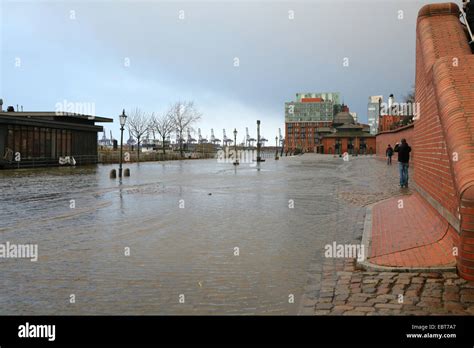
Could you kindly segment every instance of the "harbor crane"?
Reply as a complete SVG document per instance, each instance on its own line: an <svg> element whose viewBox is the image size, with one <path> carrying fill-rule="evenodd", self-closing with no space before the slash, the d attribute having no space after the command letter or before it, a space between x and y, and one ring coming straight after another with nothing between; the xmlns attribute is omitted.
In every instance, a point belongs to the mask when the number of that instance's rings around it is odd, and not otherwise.
<svg viewBox="0 0 474 348"><path fill-rule="evenodd" d="M253 145L256 140L256 139L250 137L248 129L248 127L246 127L246 142L248 147L253 147Z"/></svg>
<svg viewBox="0 0 474 348"><path fill-rule="evenodd" d="M207 138L203 138L201 134L201 130L202 129L198 128L198 142L199 144L208 143L208 142Z"/></svg>
<svg viewBox="0 0 474 348"><path fill-rule="evenodd" d="M190 144L195 143L196 141L196 139L192 138L191 133L189 127L187 130L187 143Z"/></svg>
<svg viewBox="0 0 474 348"><path fill-rule="evenodd" d="M216 138L214 134L214 131L211 127L211 143L215 145L215 144L219 144L221 140Z"/></svg>
<svg viewBox="0 0 474 348"><path fill-rule="evenodd" d="M227 138L226 133L224 128L223 130L223 146L228 146L230 145L228 144L233 142L231 139Z"/></svg>

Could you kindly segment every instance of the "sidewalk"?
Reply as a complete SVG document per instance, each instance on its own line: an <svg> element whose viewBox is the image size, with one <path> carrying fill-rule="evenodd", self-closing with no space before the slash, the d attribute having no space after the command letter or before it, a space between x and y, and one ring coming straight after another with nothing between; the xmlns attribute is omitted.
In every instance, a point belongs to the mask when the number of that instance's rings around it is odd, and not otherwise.
<svg viewBox="0 0 474 348"><path fill-rule="evenodd" d="M456 260L453 254L453 238L456 238L456 232L439 213L416 192L410 195L394 197L375 204L367 212L363 240L367 257L364 261L359 263L364 269L382 271L416 271L420 272L439 271L455 271Z"/></svg>
<svg viewBox="0 0 474 348"><path fill-rule="evenodd" d="M343 225L339 220L334 228L344 228L345 243L352 238L353 245L364 244L365 263L361 265L355 258L316 257L309 268L307 288L301 302L300 315L474 315L474 284L459 277L456 272L451 238L458 235L437 212L414 190L414 184L409 190L397 188L398 176L397 168L389 166L380 161L369 163L353 160L347 173L359 173L356 180L347 175L348 184L337 193L342 206L348 204L356 210L360 208L360 214L345 218ZM335 241L341 243L340 235L334 235Z"/></svg>

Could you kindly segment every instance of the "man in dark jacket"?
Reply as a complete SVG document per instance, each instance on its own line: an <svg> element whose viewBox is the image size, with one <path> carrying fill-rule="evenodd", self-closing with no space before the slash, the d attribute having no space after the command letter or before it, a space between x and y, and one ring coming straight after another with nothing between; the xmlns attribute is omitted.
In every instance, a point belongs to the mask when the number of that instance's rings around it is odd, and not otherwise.
<svg viewBox="0 0 474 348"><path fill-rule="evenodd" d="M395 146L394 151L398 153L398 157L400 177L400 187L408 187L408 176L409 160L410 156L411 148L407 143L405 138L401 139L401 144L397 143Z"/></svg>

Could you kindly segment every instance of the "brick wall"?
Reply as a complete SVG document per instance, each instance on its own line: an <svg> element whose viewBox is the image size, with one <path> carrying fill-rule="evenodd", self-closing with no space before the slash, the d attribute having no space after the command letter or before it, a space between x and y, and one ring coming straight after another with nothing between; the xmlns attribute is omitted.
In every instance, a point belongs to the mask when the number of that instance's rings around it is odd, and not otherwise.
<svg viewBox="0 0 474 348"><path fill-rule="evenodd" d="M377 134L376 139L376 148L377 158L381 159L385 159L386 149L389 143L394 149L396 143L399 142L402 138L406 139L408 144L412 147L412 151L410 154L410 163L413 164L415 155L414 142L414 129L413 124L392 131L388 131L382 132ZM397 162L398 155L395 151L392 160Z"/></svg>
<svg viewBox="0 0 474 348"><path fill-rule="evenodd" d="M474 280L474 93L472 86L474 79L474 57L469 47L466 32L459 20L459 8L454 3L425 5L418 13L416 52L416 101L420 107L419 118L415 121L413 147L416 154L414 170L414 179L432 205L447 216L451 224L455 226L457 219L459 236L452 237L459 249L458 268L460 275L469 280Z"/></svg>

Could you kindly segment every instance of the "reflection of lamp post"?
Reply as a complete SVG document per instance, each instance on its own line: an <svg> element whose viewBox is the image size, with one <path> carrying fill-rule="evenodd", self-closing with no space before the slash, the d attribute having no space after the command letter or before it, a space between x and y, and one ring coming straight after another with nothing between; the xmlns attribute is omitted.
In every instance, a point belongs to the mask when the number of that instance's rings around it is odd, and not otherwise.
<svg viewBox="0 0 474 348"><path fill-rule="evenodd" d="M237 131L235 128L233 133L234 135L234 145L235 159L233 163L233 165L239 165L239 163L237 153L237 142L236 144Z"/></svg>
<svg viewBox="0 0 474 348"><path fill-rule="evenodd" d="M276 147L275 160L279 160L278 151L278 136L275 137Z"/></svg>
<svg viewBox="0 0 474 348"><path fill-rule="evenodd" d="M122 160L123 154L122 156L123 144L123 135L124 127L126 122L127 116L125 113L125 112L124 108L123 111L119 118L121 129L120 127L121 133L121 141L120 152L119 171L119 178L122 178Z"/></svg>

